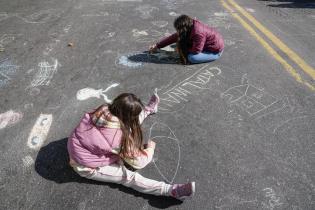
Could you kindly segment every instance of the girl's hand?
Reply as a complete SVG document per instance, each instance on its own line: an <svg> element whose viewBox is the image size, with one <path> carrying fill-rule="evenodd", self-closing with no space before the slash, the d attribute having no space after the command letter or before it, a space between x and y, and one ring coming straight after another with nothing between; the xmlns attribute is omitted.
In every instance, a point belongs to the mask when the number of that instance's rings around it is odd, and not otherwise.
<svg viewBox="0 0 315 210"><path fill-rule="evenodd" d="M152 45L149 47L149 53L153 53L157 51L157 49L158 49L156 44Z"/></svg>
<svg viewBox="0 0 315 210"><path fill-rule="evenodd" d="M155 149L156 145L156 143L154 141L150 140L149 139L147 146L148 148L152 148Z"/></svg>

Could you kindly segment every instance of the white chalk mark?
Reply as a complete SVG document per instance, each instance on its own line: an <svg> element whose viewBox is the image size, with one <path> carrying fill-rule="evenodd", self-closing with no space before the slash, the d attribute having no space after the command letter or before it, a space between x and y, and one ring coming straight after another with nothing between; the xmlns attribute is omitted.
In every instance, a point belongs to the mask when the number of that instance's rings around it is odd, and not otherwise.
<svg viewBox="0 0 315 210"><path fill-rule="evenodd" d="M132 32L134 37L146 36L150 35L145 31L140 31L137 29L132 29Z"/></svg>
<svg viewBox="0 0 315 210"><path fill-rule="evenodd" d="M180 15L175 12L170 12L169 15L172 16L178 16Z"/></svg>
<svg viewBox="0 0 315 210"><path fill-rule="evenodd" d="M47 9L49 10L41 10L32 14L28 16L24 17L19 14L14 14L11 16L15 16L23 20L24 22L29 23L45 23L51 21L53 21L59 18L60 16L60 15L56 10L52 9Z"/></svg>
<svg viewBox="0 0 315 210"><path fill-rule="evenodd" d="M38 64L39 70L32 81L30 86L33 87L41 86L44 85L48 86L55 73L56 73L59 65L60 65L57 59L54 59L54 63L52 64L50 64L46 61L41 62Z"/></svg>
<svg viewBox="0 0 315 210"><path fill-rule="evenodd" d="M52 123L53 119L53 118L52 114L40 114L40 115L36 121L29 135L27 143L28 147L29 147L32 149L38 149L42 146L46 139Z"/></svg>
<svg viewBox="0 0 315 210"><path fill-rule="evenodd" d="M34 161L32 157L28 155L26 156L23 158L22 157L23 166L24 168L28 168L35 163L34 162Z"/></svg>
<svg viewBox="0 0 315 210"><path fill-rule="evenodd" d="M101 98L101 95L106 103L110 103L113 101L109 99L105 93L110 90L110 89L119 85L119 83L115 83L111 85L104 90L102 89L95 90L95 89L87 87L88 88L84 88L78 91L76 95L77 100L86 100L93 97L97 98Z"/></svg>
<svg viewBox="0 0 315 210"><path fill-rule="evenodd" d="M252 13L255 13L255 10L251 8L245 8L246 10Z"/></svg>
<svg viewBox="0 0 315 210"><path fill-rule="evenodd" d="M177 160L176 169L175 169L173 177L169 180L161 171L158 167L154 158L152 161L158 172L164 180L168 181L167 182L172 184L177 174L180 164L181 155L180 152L180 146L179 141L175 135L174 133L169 126L163 123L157 122L150 127L149 135L149 139L153 139L162 138L170 139L176 142L177 147L178 151L178 155ZM162 135L160 136L153 136L152 138L152 131L154 127L154 126L158 125L164 127L168 129L169 133L167 136Z"/></svg>
<svg viewBox="0 0 315 210"><path fill-rule="evenodd" d="M2 129L11 125L13 125L19 122L23 118L23 114L20 112L18 112L11 110L8 111L0 114L0 129Z"/></svg>
<svg viewBox="0 0 315 210"><path fill-rule="evenodd" d="M283 126L291 121L299 119L307 118L309 116L301 116L293 118L287 120L283 122L279 125L277 126L273 129L273 133L276 133L278 129L279 129Z"/></svg>
<svg viewBox="0 0 315 210"><path fill-rule="evenodd" d="M166 21L152 21L151 23L156 26L160 28L162 28L168 25L168 22Z"/></svg>
<svg viewBox="0 0 315 210"><path fill-rule="evenodd" d="M228 14L230 13L222 12L216 12L215 11L214 16L220 17L224 17L224 18L230 15Z"/></svg>
<svg viewBox="0 0 315 210"><path fill-rule="evenodd" d="M151 5L142 5L138 7L135 10L140 13L140 17L144 19L147 19L152 17L152 13L155 12L159 11L159 8L150 6Z"/></svg>

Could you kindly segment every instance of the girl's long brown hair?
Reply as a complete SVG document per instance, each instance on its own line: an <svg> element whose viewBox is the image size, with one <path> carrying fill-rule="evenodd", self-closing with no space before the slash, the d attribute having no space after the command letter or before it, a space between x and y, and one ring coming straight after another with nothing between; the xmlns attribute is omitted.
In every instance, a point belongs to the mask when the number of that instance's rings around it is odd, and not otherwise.
<svg viewBox="0 0 315 210"><path fill-rule="evenodd" d="M144 153L143 148L143 136L139 120L139 115L144 107L142 103L139 98L137 98L134 94L130 93L123 93L114 99L113 103L108 106L109 110L111 114L117 117L120 121L122 132L122 137L120 153L119 153L121 157L135 157L136 153L140 152Z"/></svg>
<svg viewBox="0 0 315 210"><path fill-rule="evenodd" d="M174 27L178 33L179 37L179 46L181 51L185 57L187 60L188 50L191 46L192 43L191 42L190 37L191 31L193 27L193 19L186 15L181 15L175 19L174 23Z"/></svg>

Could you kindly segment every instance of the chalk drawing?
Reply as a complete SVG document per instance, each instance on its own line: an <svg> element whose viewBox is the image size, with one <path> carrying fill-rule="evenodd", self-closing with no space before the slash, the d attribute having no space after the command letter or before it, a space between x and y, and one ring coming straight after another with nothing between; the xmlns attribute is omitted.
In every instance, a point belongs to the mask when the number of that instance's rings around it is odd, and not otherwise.
<svg viewBox="0 0 315 210"><path fill-rule="evenodd" d="M173 10L177 8L177 4L176 0L162 0L161 3L162 4L164 4L165 5L167 9L172 10Z"/></svg>
<svg viewBox="0 0 315 210"><path fill-rule="evenodd" d="M255 10L251 8L245 8L248 12L255 13Z"/></svg>
<svg viewBox="0 0 315 210"><path fill-rule="evenodd" d="M132 32L134 37L146 36L150 35L145 31L140 31L137 29L133 29Z"/></svg>
<svg viewBox="0 0 315 210"><path fill-rule="evenodd" d="M150 22L155 26L158 26L156 27L162 28L168 25L168 22L166 21L154 21Z"/></svg>
<svg viewBox="0 0 315 210"><path fill-rule="evenodd" d="M52 114L40 114L40 115L37 119L29 135L27 142L28 147L32 149L38 149L42 146L46 139L52 123L53 119L53 118Z"/></svg>
<svg viewBox="0 0 315 210"><path fill-rule="evenodd" d="M171 11L173 12L169 12L169 15L175 17L175 16L179 16L179 14L175 12Z"/></svg>
<svg viewBox="0 0 315 210"><path fill-rule="evenodd" d="M3 34L0 38L0 48L3 49L7 46L6 45L10 44L12 42L16 39L16 36L20 36L22 34Z"/></svg>
<svg viewBox="0 0 315 210"><path fill-rule="evenodd" d="M212 78L216 76L221 74L221 69L217 67L210 67L208 64L202 67L192 75L185 79L180 82L179 83L160 94L160 99L159 110L163 113L167 113L177 111L183 108L183 104L188 102L189 98L193 96L199 92L206 89L211 90L213 86L217 84L217 81L210 82Z"/></svg>
<svg viewBox="0 0 315 210"><path fill-rule="evenodd" d="M10 17L8 13L4 12L0 12L0 21L4 20Z"/></svg>
<svg viewBox="0 0 315 210"><path fill-rule="evenodd" d="M28 168L34 164L34 162L33 158L29 155L25 156L23 159L22 157L23 166L24 168Z"/></svg>
<svg viewBox="0 0 315 210"><path fill-rule="evenodd" d="M245 74L242 78L242 84L240 85L234 86L221 93L221 98L227 98L228 100L229 105L237 105L240 107L245 111L251 116L252 116L267 109L279 101L278 99L265 92L264 89L259 88L251 84L250 85L247 78L246 80L246 76Z"/></svg>
<svg viewBox="0 0 315 210"><path fill-rule="evenodd" d="M207 22L210 26L218 28L223 28L227 30L229 30L232 26L230 19L230 14L225 12L217 12L215 13L209 17ZM235 25L236 24L232 25L235 26Z"/></svg>
<svg viewBox="0 0 315 210"><path fill-rule="evenodd" d="M178 171L180 164L181 154L179 141L176 136L175 134L169 126L165 124L160 122L155 122L150 128L149 135L149 139L154 140L156 141L157 145L165 142L161 142L162 140L173 141L175 142L177 146L177 150L178 154L177 157L177 161L175 170L170 170L173 171L174 171L174 173L172 177L170 179L166 177L166 175L162 173L161 169L157 166L157 162L155 160L157 159L153 159L152 161L154 165L158 172L165 181L172 184L178 172ZM157 130L157 135L153 135L153 131L155 134Z"/></svg>
<svg viewBox="0 0 315 210"><path fill-rule="evenodd" d="M17 123L23 118L23 114L20 112L15 111L11 110L8 111L0 114L0 129L2 129L8 127Z"/></svg>
<svg viewBox="0 0 315 210"><path fill-rule="evenodd" d="M264 188L262 191L266 194L264 194L267 199L267 204L266 202L262 202L262 205L267 208L271 210L273 210L275 207L283 205L284 204L280 202L281 197L277 195L276 195L275 191L271 188Z"/></svg>
<svg viewBox="0 0 315 210"><path fill-rule="evenodd" d="M16 14L12 15L15 16L23 20L24 22L29 23L45 23L50 22L56 20L61 17L60 16L61 12L56 11L58 10L51 9L47 9L49 10L41 10L30 15L25 17L21 16L21 14Z"/></svg>
<svg viewBox="0 0 315 210"><path fill-rule="evenodd" d="M159 8L148 5L142 5L138 7L134 10L139 13L140 13L140 17L144 19L148 19L153 17L152 14L152 13L160 11L159 10Z"/></svg>
<svg viewBox="0 0 315 210"><path fill-rule="evenodd" d="M117 64L125 66L132 68L137 68L142 66L144 64L141 62L136 62L129 59L130 56L133 56L138 54L127 54L129 55L124 55L120 56L118 60L116 60L115 64L116 62L116 66Z"/></svg>
<svg viewBox="0 0 315 210"><path fill-rule="evenodd" d="M33 103L28 103L24 105L24 109L29 109L33 108L34 104L33 106Z"/></svg>
<svg viewBox="0 0 315 210"><path fill-rule="evenodd" d="M19 67L19 66L12 64L12 63L9 59L5 59L1 61L0 62L0 87L1 87L7 84L12 80L11 76L13 76L16 72Z"/></svg>
<svg viewBox="0 0 315 210"><path fill-rule="evenodd" d="M82 15L82 17L103 17L111 15L107 12L99 12L99 13L85 14Z"/></svg>
<svg viewBox="0 0 315 210"><path fill-rule="evenodd" d="M51 65L49 62L45 61L40 62L38 65L39 69L35 76L35 78L31 81L31 85L29 86L33 87L44 86L42 85L48 86L55 73L56 73L59 66L60 65L57 59L54 59L53 63Z"/></svg>
<svg viewBox="0 0 315 210"><path fill-rule="evenodd" d="M81 100L86 100L93 97L97 98L101 98L101 95L106 103L110 103L113 101L109 99L108 99L107 95L104 94L110 90L110 89L119 85L119 83L115 83L111 85L104 90L102 89L95 90L95 89L87 87L88 88L84 88L78 91L76 95L77 100L83 101Z"/></svg>
<svg viewBox="0 0 315 210"><path fill-rule="evenodd" d="M230 195L227 195L222 198L220 198L218 202L219 204L214 207L217 209L241 209L240 205L245 207L245 204L247 208L245 209L252 209L247 207L249 206L253 206L252 207L256 206L257 200L257 199L252 200L248 200L241 198L237 195L233 194L228 194Z"/></svg>

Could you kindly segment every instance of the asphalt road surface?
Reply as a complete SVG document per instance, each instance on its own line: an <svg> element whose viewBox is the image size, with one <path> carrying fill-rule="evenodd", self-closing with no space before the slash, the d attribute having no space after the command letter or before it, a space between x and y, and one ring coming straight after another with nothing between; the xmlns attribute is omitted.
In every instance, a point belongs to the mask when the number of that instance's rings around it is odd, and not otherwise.
<svg viewBox="0 0 315 210"><path fill-rule="evenodd" d="M0 137L0 209L165 209L290 209L315 209L315 81L315 2L291 0L211 0L54 0L50 1L30 0L1 0L0 5ZM139 172L147 177L172 183L196 182L196 193L193 199L182 202L169 198L146 195L116 184L100 183L82 178L75 174L69 166L66 145L67 138L84 113L96 107L123 92L133 92L146 102L156 87L161 98L159 112L145 121L143 127L146 139L151 138L158 142L154 162ZM177 63L177 58L166 49L154 55L145 54L149 46L161 37L173 32L173 19L180 14L187 14L217 28L224 37L226 47L221 58L213 63L184 66Z"/></svg>

